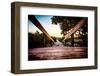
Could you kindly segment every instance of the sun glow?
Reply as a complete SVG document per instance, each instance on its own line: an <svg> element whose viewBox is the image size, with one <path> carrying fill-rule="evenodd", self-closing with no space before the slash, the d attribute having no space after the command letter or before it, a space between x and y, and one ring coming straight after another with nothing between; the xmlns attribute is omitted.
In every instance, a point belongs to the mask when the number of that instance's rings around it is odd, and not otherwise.
<svg viewBox="0 0 100 76"><path fill-rule="evenodd" d="M46 29L48 33L52 36L57 37L62 37L64 35L61 35L61 31L59 25L51 25L50 24L51 28L48 28Z"/></svg>

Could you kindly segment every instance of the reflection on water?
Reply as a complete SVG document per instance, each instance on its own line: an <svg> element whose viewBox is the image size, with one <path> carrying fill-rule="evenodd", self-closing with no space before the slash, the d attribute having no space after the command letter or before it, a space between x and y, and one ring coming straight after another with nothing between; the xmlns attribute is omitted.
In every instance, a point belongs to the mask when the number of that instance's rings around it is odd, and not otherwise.
<svg viewBox="0 0 100 76"><path fill-rule="evenodd" d="M78 58L76 59L81 58L87 58L87 47L67 47L61 46L63 47L59 46L61 47L57 46L52 46L54 47L39 48L30 49L29 52L28 57L29 55L28 59L31 60L51 60L64 59L75 59Z"/></svg>

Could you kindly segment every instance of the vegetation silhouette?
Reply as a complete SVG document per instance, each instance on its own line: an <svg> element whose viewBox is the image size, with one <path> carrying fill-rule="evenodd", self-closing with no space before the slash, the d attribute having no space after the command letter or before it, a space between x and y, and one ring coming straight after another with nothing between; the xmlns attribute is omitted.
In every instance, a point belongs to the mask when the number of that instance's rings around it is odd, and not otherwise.
<svg viewBox="0 0 100 76"><path fill-rule="evenodd" d="M40 33L37 31L34 33L28 33L28 47L29 49L33 48L46 47L51 47L54 43L47 37L46 36L44 33ZM56 39L58 39L60 41L63 39L61 38L54 37L52 36L53 39L56 43Z"/></svg>

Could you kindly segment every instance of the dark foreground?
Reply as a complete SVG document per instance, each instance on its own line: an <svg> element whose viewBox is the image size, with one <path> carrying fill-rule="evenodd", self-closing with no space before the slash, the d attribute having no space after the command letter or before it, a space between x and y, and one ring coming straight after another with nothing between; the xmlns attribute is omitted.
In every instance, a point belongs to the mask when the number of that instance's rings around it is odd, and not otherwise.
<svg viewBox="0 0 100 76"><path fill-rule="evenodd" d="M29 52L28 56L28 60L51 60L64 59L74 59L85 58L89 57L87 55L87 47L62 47L56 46L58 47L53 47L39 48L30 49Z"/></svg>

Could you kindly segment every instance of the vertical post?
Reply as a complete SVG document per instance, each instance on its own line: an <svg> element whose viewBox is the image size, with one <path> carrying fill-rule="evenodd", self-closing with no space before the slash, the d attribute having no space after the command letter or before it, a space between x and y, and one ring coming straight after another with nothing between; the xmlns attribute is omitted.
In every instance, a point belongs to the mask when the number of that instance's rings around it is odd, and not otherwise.
<svg viewBox="0 0 100 76"><path fill-rule="evenodd" d="M71 36L71 46L74 47L74 32Z"/></svg>
<svg viewBox="0 0 100 76"><path fill-rule="evenodd" d="M45 46L45 37L44 36L45 36L43 32L43 47Z"/></svg>

